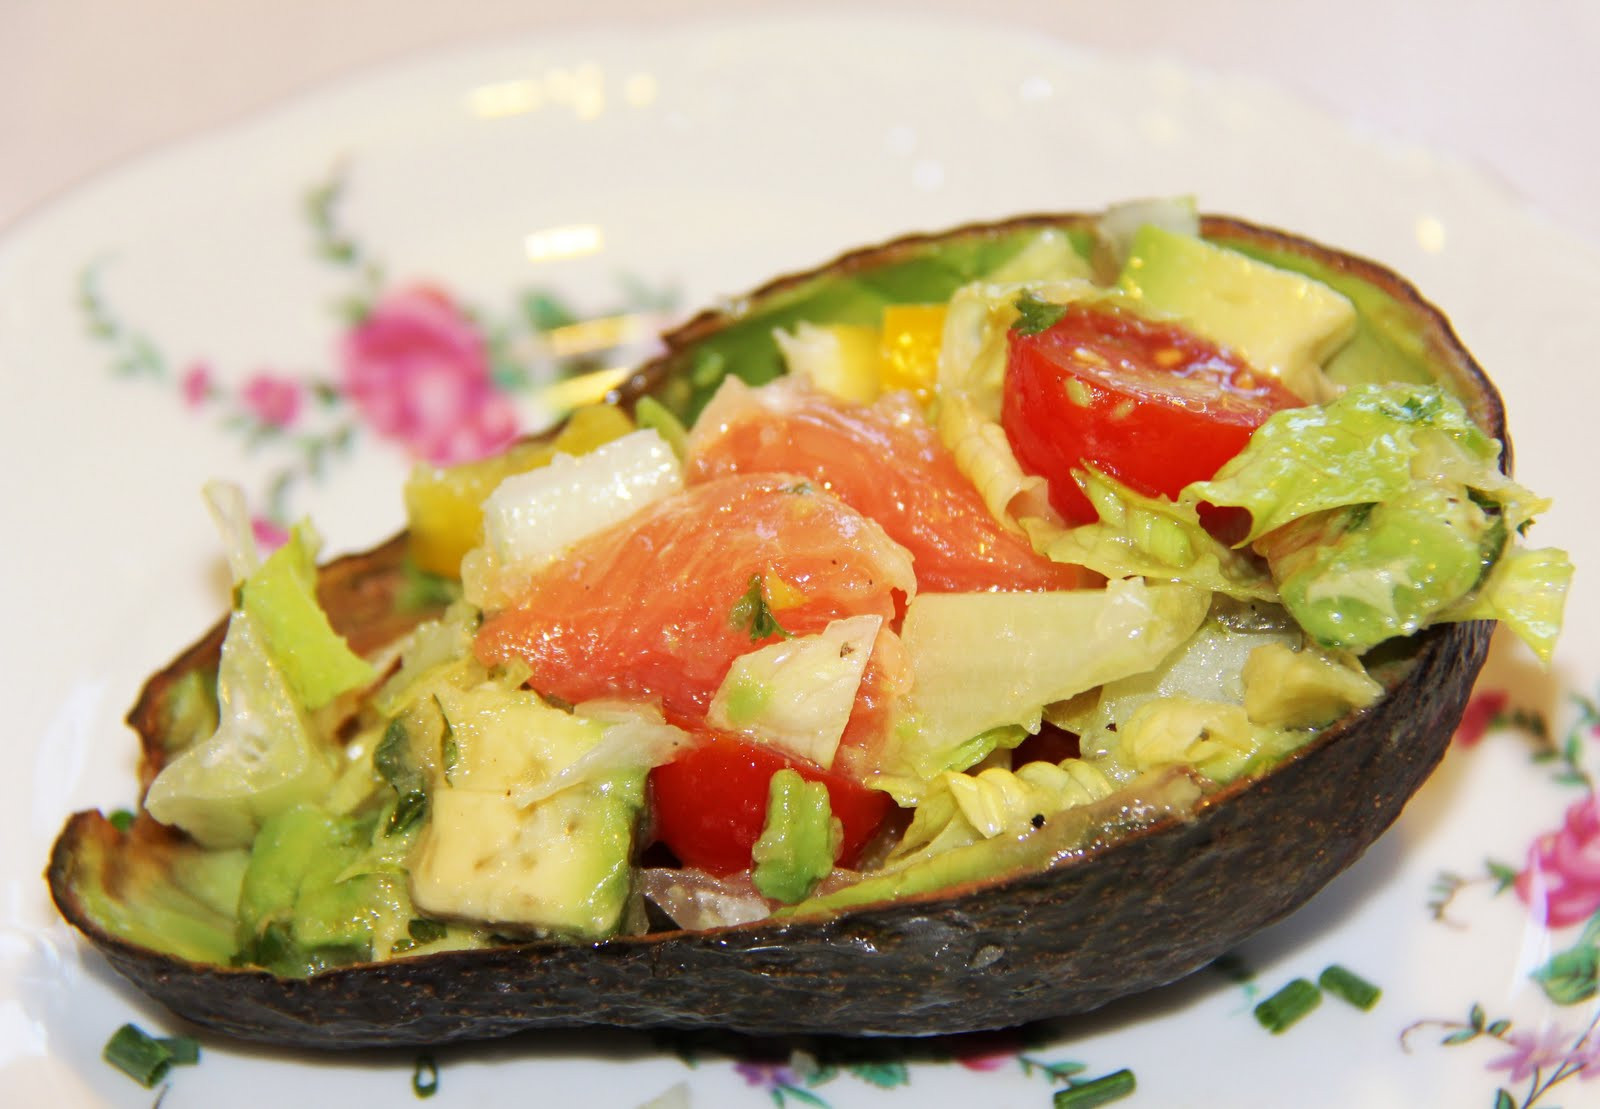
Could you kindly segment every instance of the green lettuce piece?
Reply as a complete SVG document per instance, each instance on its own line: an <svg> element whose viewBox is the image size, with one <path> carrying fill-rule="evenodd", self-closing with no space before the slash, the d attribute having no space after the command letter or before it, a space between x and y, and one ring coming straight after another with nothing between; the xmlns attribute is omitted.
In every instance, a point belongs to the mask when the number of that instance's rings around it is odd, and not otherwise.
<svg viewBox="0 0 1600 1109"><path fill-rule="evenodd" d="M842 840L842 824L832 814L826 785L807 781L794 770L785 768L774 773L769 782L768 806L763 831L752 848L752 881L763 896L791 905L808 897L817 884L832 871Z"/></svg>
<svg viewBox="0 0 1600 1109"><path fill-rule="evenodd" d="M1242 600L1275 601L1278 593L1262 563L1246 551L1231 549L1214 538L1201 524L1195 504L1142 495L1091 466L1078 474L1079 484L1098 513L1099 522L1068 529L1055 528L1037 519L1026 519L1023 525L1037 549L1056 562L1085 566L1109 578L1140 576L1150 579L1180 581Z"/></svg>
<svg viewBox="0 0 1600 1109"><path fill-rule="evenodd" d="M1437 387L1404 384L1355 386L1325 406L1290 409L1275 414L1254 433L1248 445L1210 480L1191 484L1183 492L1181 500L1247 508L1253 525L1241 546L1296 519L1324 511L1392 500L1406 492L1416 480L1430 478L1413 467L1426 446L1439 451L1439 444L1425 441L1443 435L1455 449L1451 453L1487 483L1498 486L1506 480L1498 472L1500 445L1474 425L1460 403Z"/></svg>
<svg viewBox="0 0 1600 1109"><path fill-rule="evenodd" d="M371 665L354 653L331 625L316 596L316 553L320 544L316 532L304 522L293 529L289 541L267 558L240 586L240 609L249 613L257 625L268 650L281 669L299 701L310 709L320 708L341 693L372 681L375 675Z"/></svg>
<svg viewBox="0 0 1600 1109"><path fill-rule="evenodd" d="M945 769L958 769L957 755L973 753L970 741L994 730L1016 726L1036 732L1045 707L1107 682L1151 669L1195 632L1206 616L1211 596L1204 590L1181 584L1150 584L1134 579L1112 582L1103 590L1032 593L921 594L909 605L901 633L913 674L913 687L885 758L879 784L904 804L919 800L930 780Z"/></svg>
<svg viewBox="0 0 1600 1109"><path fill-rule="evenodd" d="M1114 782L1090 762L1070 758L1058 763L1030 762L1013 771L1002 767L991 767L973 775L948 772L941 775L915 813L912 822L884 864L883 871L899 870L956 849L999 836L1014 837L1032 835L1064 811L1103 799L1115 790Z"/></svg>
<svg viewBox="0 0 1600 1109"><path fill-rule="evenodd" d="M1561 551L1519 555L1512 544L1534 516L1549 505L1499 471L1501 445L1474 425L1459 401L1435 386L1395 384L1355 386L1325 407L1289 410L1273 416L1211 481L1193 483L1182 492L1181 502L1243 507L1253 515L1248 539L1267 559L1285 607L1322 647L1360 653L1394 636L1407 635L1435 623L1484 617L1502 618L1547 662L1559 628L1571 568Z"/></svg>
<svg viewBox="0 0 1600 1109"><path fill-rule="evenodd" d="M1117 780L1129 780L1146 767L1127 750L1127 726L1136 714L1166 700L1242 706L1246 695L1242 672L1253 651L1268 644L1298 645L1302 636L1275 607L1233 606L1221 601L1210 618L1154 668L1106 683L1092 702L1078 706L1078 711L1060 716L1058 722L1079 734L1081 754Z"/></svg>
<svg viewBox="0 0 1600 1109"><path fill-rule="evenodd" d="M1497 563L1484 584L1478 591L1440 615L1440 621L1497 620L1507 625L1548 666L1561 628L1565 599L1574 568L1566 552L1553 548L1512 550Z"/></svg>
<svg viewBox="0 0 1600 1109"><path fill-rule="evenodd" d="M336 770L333 755L315 739L301 703L267 649L253 617L243 610L233 613L222 649L218 675L219 726L214 734L188 748L161 770L149 787L144 806L156 820L182 829L206 847L248 846L263 820L300 802L320 798L334 781Z"/></svg>

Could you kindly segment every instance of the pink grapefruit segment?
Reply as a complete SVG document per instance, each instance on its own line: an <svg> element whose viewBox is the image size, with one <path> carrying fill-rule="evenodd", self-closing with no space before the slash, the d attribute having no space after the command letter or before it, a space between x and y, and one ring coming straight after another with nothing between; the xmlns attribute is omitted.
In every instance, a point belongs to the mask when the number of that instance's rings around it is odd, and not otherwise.
<svg viewBox="0 0 1600 1109"><path fill-rule="evenodd" d="M488 665L520 659L532 668L529 687L574 703L599 697L657 701L670 720L700 721L734 658L759 646L748 621L736 623L733 613L757 576L763 579L777 624L792 635L819 632L833 619L872 613L892 622L899 604L916 589L910 558L876 523L794 474L733 475L705 482L645 508L624 523L588 538L534 578L516 605L488 619L476 637L476 655Z"/></svg>
<svg viewBox="0 0 1600 1109"><path fill-rule="evenodd" d="M756 389L725 386L704 412L691 435L687 471L690 482L731 474L777 471L803 474L874 521L913 555L918 588L930 592L1058 590L1086 585L1082 569L1053 562L1035 553L1025 538L1000 526L908 394L890 394L869 407L841 401L795 381L785 380Z"/></svg>

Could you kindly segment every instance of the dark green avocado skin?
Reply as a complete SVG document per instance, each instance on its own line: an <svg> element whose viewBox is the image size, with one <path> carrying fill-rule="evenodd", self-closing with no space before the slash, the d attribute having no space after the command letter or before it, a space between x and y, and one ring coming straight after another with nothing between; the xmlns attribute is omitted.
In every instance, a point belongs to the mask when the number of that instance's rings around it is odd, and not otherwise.
<svg viewBox="0 0 1600 1109"><path fill-rule="evenodd" d="M309 979L280 979L262 972L193 964L136 947L110 935L88 916L74 892L83 841L111 834L98 812L73 816L56 845L48 875L57 904L121 974L182 1017L239 1038L301 1048L340 1049L497 1037L529 1029L591 1025L710 1028L754 1034L930 1035L994 1028L1079 1013L1186 976L1306 902L1384 832L1445 752L1486 655L1492 624L1435 627L1421 636L1411 666L1377 705L1338 724L1259 781L1243 781L1206 800L1192 817L1157 824L1048 870L858 909L833 918L766 922L700 933L673 932L580 946L548 942L427 956L335 970ZM1499 398L1441 316L1400 279L1370 263L1230 220L1209 219L1206 233L1301 253L1379 286L1413 314L1440 371L1465 397L1487 429L1505 440ZM711 312L669 337L669 352L623 388L624 403L679 373L687 350L726 320ZM400 572L403 547L393 543L347 562L345 577L367 589ZM919 236L839 259L845 270L932 240ZM324 578L324 600L338 625L347 607ZM756 292L752 301L810 278L799 274ZM174 666L198 665L206 653L199 643ZM1085 216L1022 220L1082 226Z"/></svg>
<svg viewBox="0 0 1600 1109"><path fill-rule="evenodd" d="M916 901L864 908L825 922L799 921L572 946L550 943L446 954L336 971L302 981L183 963L92 935L116 969L182 1017L242 1038L311 1049L428 1044L558 1026L708 1027L754 1034L926 1035L983 1029L1078 1013L1185 976L1302 904L1362 853L1394 819L1443 754L1487 649L1489 625L1469 623L1432 631L1415 668L1391 695L1320 740L1265 779L1213 799L1193 820L1154 827L1099 853L1026 878Z"/></svg>

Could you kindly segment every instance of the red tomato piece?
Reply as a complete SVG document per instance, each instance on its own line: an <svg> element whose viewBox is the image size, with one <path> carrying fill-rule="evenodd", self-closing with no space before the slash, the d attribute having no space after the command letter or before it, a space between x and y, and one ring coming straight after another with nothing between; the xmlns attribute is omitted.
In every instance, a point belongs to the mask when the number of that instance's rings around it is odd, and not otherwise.
<svg viewBox="0 0 1600 1109"><path fill-rule="evenodd" d="M1055 325L1032 335L1011 332L1001 423L1022 468L1049 480L1052 505L1072 523L1094 522L1098 516L1070 474L1089 462L1142 494L1176 497L1186 484L1209 478L1244 447L1252 432L1276 411L1305 403L1271 377L1256 372L1238 356L1175 325L1147 320L1117 308L1072 304Z"/></svg>
<svg viewBox="0 0 1600 1109"><path fill-rule="evenodd" d="M1052 562L1034 552L1025 537L1002 528L908 395L892 394L869 407L838 400L787 379L755 389L724 389L702 415L691 438L687 470L692 481L728 474L770 471L801 473L881 525L890 536L912 553L918 588L930 592L1071 589L1085 584L1082 568Z"/></svg>
<svg viewBox="0 0 1600 1109"><path fill-rule="evenodd" d="M770 778L780 769L791 768L809 781L822 783L828 790L832 814L841 821L843 836L839 865L852 866L894 805L888 795L767 746L723 733L710 733L702 744L650 773L650 784L655 837L671 849L681 863L721 876L751 867L751 848L764 827Z"/></svg>

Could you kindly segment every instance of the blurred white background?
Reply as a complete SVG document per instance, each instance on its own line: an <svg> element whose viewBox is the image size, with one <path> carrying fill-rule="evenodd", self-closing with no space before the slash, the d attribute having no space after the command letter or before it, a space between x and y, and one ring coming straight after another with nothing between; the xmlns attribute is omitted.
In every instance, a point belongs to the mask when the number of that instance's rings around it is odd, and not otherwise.
<svg viewBox="0 0 1600 1109"><path fill-rule="evenodd" d="M1600 247L1600 4L1593 0L1245 0L1202 4L1187 0L923 0L873 0L848 7L898 11L909 21L930 10L981 16L1093 49L1174 58L1197 68L1260 77L1398 142L1453 154L1497 179L1555 221ZM66 189L138 153L390 60L547 29L688 22L819 8L787 0L588 0L560 3L543 0L189 0L0 0L0 230Z"/></svg>

